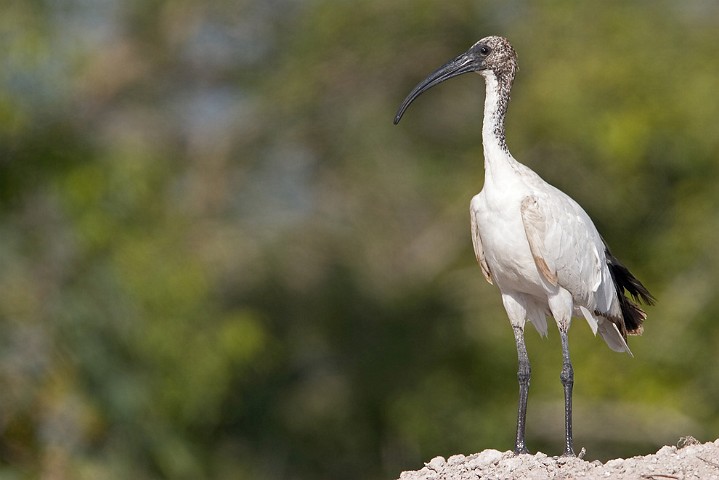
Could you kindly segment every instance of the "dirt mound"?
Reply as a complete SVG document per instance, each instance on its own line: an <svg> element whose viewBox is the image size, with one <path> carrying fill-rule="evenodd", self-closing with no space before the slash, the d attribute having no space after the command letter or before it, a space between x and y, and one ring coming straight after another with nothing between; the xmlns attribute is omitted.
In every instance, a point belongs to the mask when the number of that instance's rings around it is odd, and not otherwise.
<svg viewBox="0 0 719 480"><path fill-rule="evenodd" d="M654 454L624 459L614 459L603 463L597 460L590 462L578 458L550 457L542 453L515 456L512 452L500 452L492 449L468 456L455 455L446 460L442 457L435 457L420 470L403 472L399 480L503 480L520 479L524 480L541 479L602 479L625 480L648 479L653 480L676 479L688 479L719 480L719 440L702 444L691 437L685 437L679 440L678 446L665 446Z"/></svg>

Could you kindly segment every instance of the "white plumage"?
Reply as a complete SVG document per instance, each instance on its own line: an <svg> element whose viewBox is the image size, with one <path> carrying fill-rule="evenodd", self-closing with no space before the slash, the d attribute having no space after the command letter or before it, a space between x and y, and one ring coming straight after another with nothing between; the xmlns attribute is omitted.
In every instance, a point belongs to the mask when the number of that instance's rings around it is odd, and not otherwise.
<svg viewBox="0 0 719 480"><path fill-rule="evenodd" d="M531 371L523 336L525 323L528 319L542 336L547 336L547 315L556 319L562 341L563 363L561 378L565 393L565 455L574 455L571 422L571 397L573 382L573 371L569 357L567 333L572 317L584 317L594 333L599 333L610 348L616 351L631 353L626 342L626 333L640 334L645 313L626 296L651 304L653 299L643 285L612 255L588 215L574 200L542 179L532 170L515 160L505 144L504 123L511 88L517 68L516 54L507 40L501 37L487 37L431 74L408 95L394 119L397 124L410 103L424 91L445 80L464 73L478 72L485 78L486 92L482 133L485 163L485 181L483 189L471 200L470 209L472 239L477 260L486 279L499 288L505 308L515 333L519 362L520 397L515 453L527 453L524 438L527 395Z"/></svg>

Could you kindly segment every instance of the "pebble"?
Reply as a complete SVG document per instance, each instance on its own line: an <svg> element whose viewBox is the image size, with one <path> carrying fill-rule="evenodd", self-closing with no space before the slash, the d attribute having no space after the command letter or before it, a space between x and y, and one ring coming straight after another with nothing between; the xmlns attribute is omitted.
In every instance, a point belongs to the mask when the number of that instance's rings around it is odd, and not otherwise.
<svg viewBox="0 0 719 480"><path fill-rule="evenodd" d="M436 471L436 470L440 470L444 467L446 463L445 458L441 456L436 456L438 457L435 457L427 464L426 465Z"/></svg>
<svg viewBox="0 0 719 480"><path fill-rule="evenodd" d="M498 462L503 458L503 453L497 450L489 449L484 451L471 461L476 467L493 464Z"/></svg>
<svg viewBox="0 0 719 480"><path fill-rule="evenodd" d="M663 447L657 451L656 455L659 456L665 456L670 455L676 452L676 447L672 446L665 446Z"/></svg>

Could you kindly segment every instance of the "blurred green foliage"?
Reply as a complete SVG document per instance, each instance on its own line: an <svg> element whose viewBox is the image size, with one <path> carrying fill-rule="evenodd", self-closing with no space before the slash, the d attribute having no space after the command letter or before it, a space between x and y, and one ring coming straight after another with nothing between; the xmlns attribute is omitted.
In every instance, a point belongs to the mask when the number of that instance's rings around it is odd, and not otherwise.
<svg viewBox="0 0 719 480"><path fill-rule="evenodd" d="M575 370L575 441L592 459L643 454L687 434L713 440L718 429L719 264L719 102L716 97L719 6L712 1L590 2L313 0L231 1L7 0L0 16L0 427L0 478L102 479L369 479L392 478L434 456L511 447L515 420L516 352L496 288L485 284L471 254L467 203L483 184L480 130L483 82L467 75L421 97L398 128L390 124L396 107L412 87L429 72L487 34L507 35L519 53L520 69L508 118L508 142L515 156L584 205L613 249L660 300L649 312L644 337L631 339L635 358L611 353L580 321L570 334ZM534 366L528 430L529 446L555 455L562 449L562 397L558 335L542 340L530 332L527 345Z"/></svg>

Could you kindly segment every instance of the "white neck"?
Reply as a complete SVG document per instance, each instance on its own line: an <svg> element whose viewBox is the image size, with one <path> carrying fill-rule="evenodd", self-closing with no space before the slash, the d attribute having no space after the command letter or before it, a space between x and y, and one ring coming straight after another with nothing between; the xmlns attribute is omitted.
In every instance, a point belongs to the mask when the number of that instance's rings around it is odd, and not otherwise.
<svg viewBox="0 0 719 480"><path fill-rule="evenodd" d="M509 99L509 91L510 85L502 85L493 70L486 70L481 72L485 79L486 87L486 92L482 133L485 162L485 169L490 175L495 165L516 162L507 148L505 137L504 121Z"/></svg>

